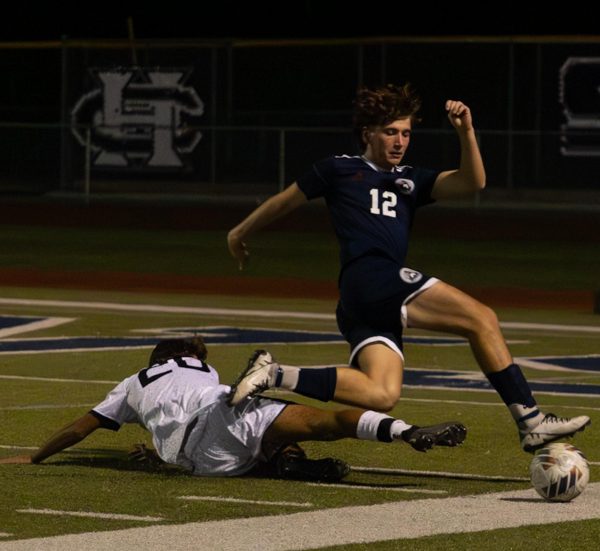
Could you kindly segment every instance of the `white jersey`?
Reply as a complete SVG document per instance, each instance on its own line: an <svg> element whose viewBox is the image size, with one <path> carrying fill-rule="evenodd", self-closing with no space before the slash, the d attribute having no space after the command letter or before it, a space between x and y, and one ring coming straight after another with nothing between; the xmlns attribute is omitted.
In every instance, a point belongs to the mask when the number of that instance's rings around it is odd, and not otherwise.
<svg viewBox="0 0 600 551"><path fill-rule="evenodd" d="M202 475L236 475L247 471L253 467L261 456L261 443L263 434L285 406L281 403L259 398L249 400L234 409L225 403L230 390L229 386L219 384L219 374L207 363L191 357L169 359L166 363L155 365L125 379L114 388L101 403L90 412L100 419L103 427L117 431L123 423L139 423L151 433L154 447L163 461L180 465Z"/></svg>

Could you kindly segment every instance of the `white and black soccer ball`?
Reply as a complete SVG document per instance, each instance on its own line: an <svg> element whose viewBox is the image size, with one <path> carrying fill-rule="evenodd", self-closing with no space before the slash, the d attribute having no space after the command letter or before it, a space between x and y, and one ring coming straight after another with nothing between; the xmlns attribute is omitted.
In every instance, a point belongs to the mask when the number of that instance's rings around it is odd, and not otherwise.
<svg viewBox="0 0 600 551"><path fill-rule="evenodd" d="M577 448L569 443L550 443L537 452L530 465L531 482L536 491L547 501L564 502L570 501L582 493L589 481L589 464L584 454Z"/></svg>

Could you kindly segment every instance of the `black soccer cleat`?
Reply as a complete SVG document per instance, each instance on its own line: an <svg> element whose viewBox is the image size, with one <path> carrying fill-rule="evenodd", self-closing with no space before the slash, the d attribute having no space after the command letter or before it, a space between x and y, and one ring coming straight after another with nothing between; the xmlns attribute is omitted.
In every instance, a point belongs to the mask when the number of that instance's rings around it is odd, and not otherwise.
<svg viewBox="0 0 600 551"><path fill-rule="evenodd" d="M412 446L415 450L424 452L436 446L454 447L460 444L465 440L467 433L466 427L460 423L456 422L448 422L435 425L422 427L414 426L402 433L401 438Z"/></svg>
<svg viewBox="0 0 600 551"><path fill-rule="evenodd" d="M314 459L308 459L303 451L299 449L282 452L275 459L275 471L278 478L302 481L319 482L337 482L349 474L350 470L350 466L343 461L335 458Z"/></svg>

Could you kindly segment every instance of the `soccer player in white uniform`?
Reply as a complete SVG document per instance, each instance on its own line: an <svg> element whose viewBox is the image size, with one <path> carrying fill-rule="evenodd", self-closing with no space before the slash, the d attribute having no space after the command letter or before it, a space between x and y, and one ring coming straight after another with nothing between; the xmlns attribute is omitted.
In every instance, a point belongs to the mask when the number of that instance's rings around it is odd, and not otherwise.
<svg viewBox="0 0 600 551"><path fill-rule="evenodd" d="M248 472L262 462L277 461L277 475L287 478L334 480L342 478L349 472L347 464L335 459L308 460L297 446L290 457L278 455L278 451L298 441L309 440L334 440L348 437L389 442L402 439L420 452L437 445L454 447L464 440L467 431L462 424L453 422L427 427L419 427L377 412L353 409L330 411L258 396L246 399L233 408L227 403L231 388L219 383L218 372L206 362L207 352L201 337L190 339L168 339L158 343L151 355L148 367L122 381L92 410L57 432L33 454L0 459L0 463L37 463L79 442L100 427L117 431L125 423L139 423L151 433L154 447L160 459L167 463L181 466L196 475L211 476L237 476ZM253 364L262 351L258 351L249 362Z"/></svg>

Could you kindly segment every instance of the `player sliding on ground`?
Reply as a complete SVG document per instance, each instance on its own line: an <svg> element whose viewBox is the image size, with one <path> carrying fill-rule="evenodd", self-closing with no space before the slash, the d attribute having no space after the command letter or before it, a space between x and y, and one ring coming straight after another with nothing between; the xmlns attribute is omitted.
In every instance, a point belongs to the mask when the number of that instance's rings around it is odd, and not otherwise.
<svg viewBox="0 0 600 551"><path fill-rule="evenodd" d="M236 404L245 397L265 388L281 387L324 401L331 400L381 411L390 411L400 398L403 370L402 333L404 326L458 334L468 339L476 361L509 409L518 427L522 448L530 453L549 442L575 434L591 422L589 417L562 418L540 411L520 367L514 363L499 327L498 319L492 310L463 292L439 280L404 266L410 229L417 208L436 201L471 194L485 188L485 172L475 135L470 109L462 101L448 100L445 106L448 118L458 135L461 151L459 168L442 172L401 165L409 144L420 101L409 85L401 86L388 85L377 89L362 88L355 99L353 125L361 155L331 157L315 163L309 171L286 189L265 202L228 233L228 247L241 269L248 258L245 240L258 230L314 198L325 198L340 246L341 268L339 280L340 298L337 309L338 326L351 347L350 366L309 369L279 366L267 355L259 356L236 384L230 403Z"/></svg>
<svg viewBox="0 0 600 551"><path fill-rule="evenodd" d="M183 467L196 475L213 476L232 476L245 474L262 462L273 465L275 475L285 478L309 480L339 480L349 472L348 464L336 459L308 460L295 442L309 440L329 441L345 438L354 438L386 442L405 441L418 451L425 451L435 446L457 446L467 437L463 424L452 422L426 427L419 427L377 412L353 409L327 411L307 406L261 397L243 399L235 409L226 403L232 388L219 384L218 372L206 362L207 350L201 338L169 339L160 342L152 352L148 367L125 379L108 394L105 400L77 420L58 431L33 454L0 459L0 464L19 463L37 463L81 441L100 427L117 431L124 423L139 423L151 433L156 452L162 461ZM145 455L145 450L139 448L135 455Z"/></svg>

